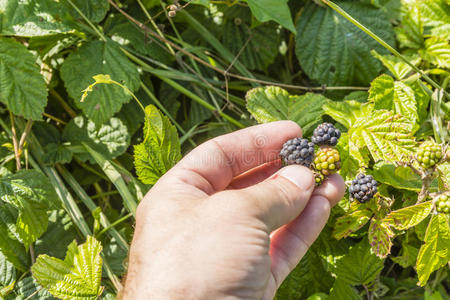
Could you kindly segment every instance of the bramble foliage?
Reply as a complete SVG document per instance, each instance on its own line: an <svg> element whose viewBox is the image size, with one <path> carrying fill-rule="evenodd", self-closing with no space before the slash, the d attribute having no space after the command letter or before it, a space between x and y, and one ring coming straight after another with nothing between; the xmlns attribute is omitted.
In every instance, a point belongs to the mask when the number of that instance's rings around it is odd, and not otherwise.
<svg viewBox="0 0 450 300"><path fill-rule="evenodd" d="M450 176L449 148L450 6L446 0L335 1L241 0L210 1L104 0L0 0L0 299L115 299L124 275L137 205L150 187L188 152L207 139L255 124L290 119L303 127L303 138L310 138L319 123L332 123L342 134L333 151L339 151L340 164L333 167L349 183L360 173L371 175L377 182L377 192L365 203L354 202L348 194L332 210L330 219L318 239L279 289L275 299L447 299L449 295L450 232L448 207Z"/></svg>

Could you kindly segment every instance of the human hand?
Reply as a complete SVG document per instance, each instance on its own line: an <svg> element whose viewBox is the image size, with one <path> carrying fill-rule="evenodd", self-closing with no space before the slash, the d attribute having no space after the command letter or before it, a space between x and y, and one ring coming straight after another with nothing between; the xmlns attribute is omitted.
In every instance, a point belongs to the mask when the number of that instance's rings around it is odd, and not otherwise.
<svg viewBox="0 0 450 300"><path fill-rule="evenodd" d="M194 149L156 183L139 205L136 216L136 227L129 258L129 269L123 295L124 299L216 299L225 298L248 299L272 299L281 283L297 264L317 237L327 221L331 208L342 198L345 188L342 178L336 174L331 176L319 187L315 189L314 176L309 169L297 165L282 167L278 155L283 143L289 139L301 136L301 130L296 123L288 121L281 121L251 127L215 138Z"/></svg>

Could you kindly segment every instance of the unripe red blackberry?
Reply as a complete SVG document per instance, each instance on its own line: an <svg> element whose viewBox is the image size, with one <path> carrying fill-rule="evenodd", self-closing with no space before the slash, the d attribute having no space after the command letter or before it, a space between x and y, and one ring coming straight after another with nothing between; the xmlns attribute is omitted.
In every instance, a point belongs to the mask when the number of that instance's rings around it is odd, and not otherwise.
<svg viewBox="0 0 450 300"><path fill-rule="evenodd" d="M335 128L333 124L329 123L322 123L316 127L313 133L312 140L313 143L317 145L327 145L334 146L337 144L339 137L340 139L341 134L340 130Z"/></svg>
<svg viewBox="0 0 450 300"><path fill-rule="evenodd" d="M315 170L326 176L330 175L337 172L340 168L340 157L339 153L335 148L326 147L318 150L315 157L314 162L314 166Z"/></svg>
<svg viewBox="0 0 450 300"><path fill-rule="evenodd" d="M361 203L364 203L368 201L373 198L373 197L377 192L377 188L378 184L376 180L375 181L371 175L365 175L361 172L352 182L351 186L349 188L350 197L356 200Z"/></svg>
<svg viewBox="0 0 450 300"><path fill-rule="evenodd" d="M442 150L441 146L431 141L428 141L421 144L417 152L417 154L416 158L420 165L425 169L433 167L436 163L440 161L443 156Z"/></svg>
<svg viewBox="0 0 450 300"><path fill-rule="evenodd" d="M310 168L311 164L314 157L314 144L306 139L300 138L296 138L289 140L284 144L282 149L280 152L280 156L285 166L286 165L298 164Z"/></svg>
<svg viewBox="0 0 450 300"><path fill-rule="evenodd" d="M450 213L450 197L447 195L439 195L435 203L436 207L436 210L441 213L446 213L446 214Z"/></svg>

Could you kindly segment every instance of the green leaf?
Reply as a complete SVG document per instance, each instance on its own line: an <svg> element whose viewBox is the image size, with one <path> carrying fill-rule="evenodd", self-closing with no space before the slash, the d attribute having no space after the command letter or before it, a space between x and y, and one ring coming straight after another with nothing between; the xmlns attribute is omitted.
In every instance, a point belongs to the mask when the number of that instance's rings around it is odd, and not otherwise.
<svg viewBox="0 0 450 300"><path fill-rule="evenodd" d="M430 38L426 39L424 44L424 48L419 51L419 52L423 59L441 68L446 69L450 68L450 45L447 39L435 37Z"/></svg>
<svg viewBox="0 0 450 300"><path fill-rule="evenodd" d="M237 59L250 70L265 70L269 65L273 63L278 53L278 49L280 42L280 37L275 27L268 25L262 25L255 28L250 28L247 24L242 21L238 22L228 21L223 30L223 40L224 46L228 49L235 55L239 55Z"/></svg>
<svg viewBox="0 0 450 300"><path fill-rule="evenodd" d="M75 253L70 254L71 250L68 251L68 255L73 255L73 259L63 261L59 259L51 257L47 255L39 255L35 263L31 269L34 278L54 296L61 299L96 299L102 291L100 284L101 280L101 273L102 259L100 255L102 248L101 244L95 238L88 236L86 241L83 245L78 246Z"/></svg>
<svg viewBox="0 0 450 300"><path fill-rule="evenodd" d="M392 241L394 234L389 225L382 220L376 219L372 219L369 229L368 236L369 242L371 246L372 252L377 256L381 258L386 258L390 253L392 245Z"/></svg>
<svg viewBox="0 0 450 300"><path fill-rule="evenodd" d="M71 0L74 5L92 22L97 23L103 20L105 16L109 9L109 4L107 0L98 0L94 1L86 0ZM65 2L68 7L71 16L75 18L82 18L74 8L69 3Z"/></svg>
<svg viewBox="0 0 450 300"><path fill-rule="evenodd" d="M18 282L15 287L15 290L16 294L25 297L28 297L24 299L33 300L56 300L56 298L52 297L50 293L44 288L40 285L30 276L31 277L26 277ZM23 299L21 298L17 299L16 297L16 300Z"/></svg>
<svg viewBox="0 0 450 300"><path fill-rule="evenodd" d="M146 119L144 129L144 141L134 147L134 160L137 176L144 184L154 184L161 176L181 159L181 155L180 144L176 128L172 125L167 117L161 114L155 106L150 105L145 108L146 114Z"/></svg>
<svg viewBox="0 0 450 300"><path fill-rule="evenodd" d="M326 262L322 259L313 251L308 251L297 266L283 282L278 290L274 299L279 300L289 300L304 299L309 295L319 292L328 292L334 282L332 277L326 268Z"/></svg>
<svg viewBox="0 0 450 300"><path fill-rule="evenodd" d="M140 53L149 56L154 59L165 64L170 64L173 60L173 58L164 46L160 43L148 38L145 33L130 22L125 18L117 14L107 16L107 21L111 26L105 29L106 33L110 36L112 40L123 46L131 47ZM157 1L157 5L159 5L159 1Z"/></svg>
<svg viewBox="0 0 450 300"><path fill-rule="evenodd" d="M338 173L346 180L351 180L357 175L359 167L359 163L355 158L351 156L349 150L348 135L345 133L343 133L340 138L336 147L340 154L341 163L341 167Z"/></svg>
<svg viewBox="0 0 450 300"><path fill-rule="evenodd" d="M72 159L73 154L72 151L63 144L50 143L45 146L44 149L45 154L42 158L43 162L48 165L53 165L57 163L65 164L66 163L70 163Z"/></svg>
<svg viewBox="0 0 450 300"><path fill-rule="evenodd" d="M360 161L360 166L367 166L367 157L364 152L364 148L367 147L374 161L377 162L381 160L389 162L409 161L410 157L415 146L415 142L412 134L413 126L408 118L395 114L391 111L381 110L376 110L369 115L357 119L348 133L349 137L350 154Z"/></svg>
<svg viewBox="0 0 450 300"><path fill-rule="evenodd" d="M304 95L290 95L286 90L273 86L261 88L255 88L247 92L246 98L247 102L247 109L259 123L265 123L280 120L292 120L302 127L304 136L310 134L313 130L321 121L321 117L323 113L322 105L331 102L325 97L318 94L308 93Z"/></svg>
<svg viewBox="0 0 450 300"><path fill-rule="evenodd" d="M383 269L384 264L384 260L380 259L375 255L371 253L367 239L363 239L357 244L353 246L346 256L337 262L337 267L336 272L337 278L351 285L366 285L371 283Z"/></svg>
<svg viewBox="0 0 450 300"><path fill-rule="evenodd" d="M330 292L329 299L338 300L358 300L362 299L358 294L356 290L350 285L344 281L339 279L336 279Z"/></svg>
<svg viewBox="0 0 450 300"><path fill-rule="evenodd" d="M372 81L369 93L369 101L374 102L374 108L378 110L384 109L391 110L395 113L400 114L408 118L414 125L418 120L417 105L413 89L401 81L396 81L390 76L383 74Z"/></svg>
<svg viewBox="0 0 450 300"><path fill-rule="evenodd" d="M68 13L64 6L57 0L38 0L18 1L0 0L0 31L2 35L11 35L28 37L35 36L40 36L60 33L70 31L71 29L65 22L61 22L67 13Z"/></svg>
<svg viewBox="0 0 450 300"><path fill-rule="evenodd" d="M77 238L77 232L71 219L69 215L65 211L61 209L52 211L48 216L48 228L46 232L36 241L34 246L36 255L41 254L47 254L54 257L63 259L66 253L67 246L75 239Z"/></svg>
<svg viewBox="0 0 450 300"><path fill-rule="evenodd" d="M376 164L370 172L378 182L381 182L385 184L390 185L396 188L414 191L420 191L422 185L422 181L419 175L415 174L410 168L401 166L396 166L392 164L388 164L381 162Z"/></svg>
<svg viewBox="0 0 450 300"><path fill-rule="evenodd" d="M426 32L433 36L437 36L442 37L446 39L450 39L450 6L446 0L426 0L422 1L418 1L416 2L420 9L420 17L425 27Z"/></svg>
<svg viewBox="0 0 450 300"><path fill-rule="evenodd" d="M297 24L296 49L296 54L302 68L309 77L323 84L332 85L349 85L354 84L367 85L381 70L381 63L375 58L367 54L373 49L383 54L388 51L370 37L329 7L321 7L310 1L303 11ZM391 24L383 12L370 5L352 1L336 2L339 6L389 44L394 45L394 36Z"/></svg>
<svg viewBox="0 0 450 300"><path fill-rule="evenodd" d="M35 57L28 51L26 47L21 44L10 39L0 38L0 102L4 103L15 115L22 116L27 119L38 120L42 120L42 114L47 103L47 91L45 81L40 73L40 69L36 63Z"/></svg>
<svg viewBox="0 0 450 300"><path fill-rule="evenodd" d="M75 101L76 105L83 111L86 116L94 122L97 126L102 124L109 120L115 113L119 111L122 105L130 100L131 95L125 93L123 89L119 86L106 84L96 85L94 89L83 102L79 102L84 91L92 82L92 77L99 74L107 74L114 80L124 85L133 92L139 87L139 74L135 65L131 63L115 42L92 41L85 44L76 51L70 54L61 67L61 76L69 94Z"/></svg>
<svg viewBox="0 0 450 300"><path fill-rule="evenodd" d="M23 246L17 239L17 233L15 229L15 225L16 215L12 215L11 211L12 207L7 205L0 205L0 251L6 258L10 262L19 270L23 272L28 271L29 258Z"/></svg>
<svg viewBox="0 0 450 300"><path fill-rule="evenodd" d="M16 230L22 242L26 248L45 232L48 224L46 211L51 207L57 207L58 203L57 196L55 191L45 175L33 170L21 170L15 174L6 176L0 179L0 199L5 202L9 203L17 209L19 213L16 224Z"/></svg>
<svg viewBox="0 0 450 300"><path fill-rule="evenodd" d="M412 67L398 57L393 55L381 55L373 49L371 52L371 54L382 62L385 67L392 73L397 80L405 79L412 71ZM410 61L413 65L417 65L420 61L420 57L407 57L408 61Z"/></svg>
<svg viewBox="0 0 450 300"><path fill-rule="evenodd" d="M401 255L395 257L391 256L390 259L404 268L410 267L415 265L419 250L419 249L415 247L404 242L403 241L401 248Z"/></svg>
<svg viewBox="0 0 450 300"><path fill-rule="evenodd" d="M371 113L373 109L373 105L368 103L363 103L356 101L351 100L349 101L345 101L339 102L335 101L331 102L331 101L323 105L324 112L343 125L348 129L351 128L358 118L364 117Z"/></svg>
<svg viewBox="0 0 450 300"><path fill-rule="evenodd" d="M249 6L252 13L258 21L263 22L267 21L272 20L276 22L281 25L295 34L296 33L295 29L287 2L289 0L280 0L275 2L271 0L246 0Z"/></svg>
<svg viewBox="0 0 450 300"><path fill-rule="evenodd" d="M417 49L421 48L423 44L423 23L421 19L421 11L415 4L406 6L405 5L406 12L402 18L400 26L395 28L397 39L402 47Z"/></svg>
<svg viewBox="0 0 450 300"><path fill-rule="evenodd" d="M351 233L355 232L361 228L369 221L373 214L373 212L364 205L357 202L352 202L349 211L345 215L338 218L335 223L333 233L333 237L337 239L341 239L346 237L350 235Z"/></svg>
<svg viewBox="0 0 450 300"><path fill-rule="evenodd" d="M69 142L73 145L81 145L83 142L86 143L96 151L101 153L107 159L113 159L124 153L127 149L130 143L130 138L127 127L123 124L121 120L115 117L111 118L105 123L99 127L92 121L82 116L77 116L68 123L64 129L62 136L64 141ZM83 161L88 160L92 163L96 162L88 153L77 153L78 157Z"/></svg>
<svg viewBox="0 0 450 300"><path fill-rule="evenodd" d="M424 286L428 280L432 272L446 265L450 259L450 228L448 215L442 214L438 214L432 216L425 235L425 242L420 249L417 259L416 268L419 281L418 285Z"/></svg>
<svg viewBox="0 0 450 300"><path fill-rule="evenodd" d="M0 288L6 287L14 283L16 279L16 269L15 269L13 264L7 260L7 259L0 251Z"/></svg>
<svg viewBox="0 0 450 300"><path fill-rule="evenodd" d="M430 214L433 207L432 201L428 201L423 203L407 207L397 210L393 211L387 215L383 221L386 224L395 228L399 230L405 230L417 225L421 222Z"/></svg>

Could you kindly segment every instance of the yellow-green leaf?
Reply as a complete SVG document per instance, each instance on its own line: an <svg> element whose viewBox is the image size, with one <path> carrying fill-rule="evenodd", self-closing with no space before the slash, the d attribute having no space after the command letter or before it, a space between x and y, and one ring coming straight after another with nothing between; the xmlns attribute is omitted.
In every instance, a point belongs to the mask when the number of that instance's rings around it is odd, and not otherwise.
<svg viewBox="0 0 450 300"><path fill-rule="evenodd" d="M336 239L340 239L346 237L353 232L355 232L365 225L369 221L373 214L371 210L360 204L356 202L353 202L347 214L337 219L334 226L333 235Z"/></svg>
<svg viewBox="0 0 450 300"><path fill-rule="evenodd" d="M393 211L383 219L383 223L393 227L399 230L405 230L414 226L418 224L422 221L429 215L431 211L433 206L432 201L428 201L423 203L407 207L397 210Z"/></svg>
<svg viewBox="0 0 450 300"><path fill-rule="evenodd" d="M390 229L389 225L377 219L373 219L370 225L368 235L369 242L372 248L372 252L376 255L381 258L385 258L390 252L392 245L392 239L394 235L393 231Z"/></svg>

